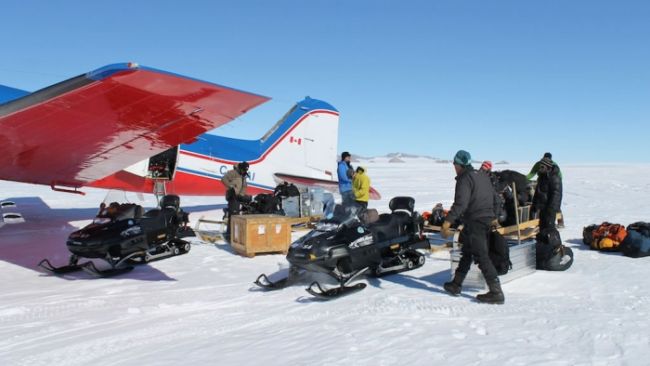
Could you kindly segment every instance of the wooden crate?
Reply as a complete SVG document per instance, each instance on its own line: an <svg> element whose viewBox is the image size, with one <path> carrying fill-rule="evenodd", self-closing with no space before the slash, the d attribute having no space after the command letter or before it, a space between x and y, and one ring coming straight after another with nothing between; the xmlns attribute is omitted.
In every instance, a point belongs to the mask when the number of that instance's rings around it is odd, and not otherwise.
<svg viewBox="0 0 650 366"><path fill-rule="evenodd" d="M240 254L252 258L255 254L262 253L280 252L286 254L291 241L291 227L292 219L284 216L263 214L255 215L239 215L231 217L231 246L233 250Z"/></svg>

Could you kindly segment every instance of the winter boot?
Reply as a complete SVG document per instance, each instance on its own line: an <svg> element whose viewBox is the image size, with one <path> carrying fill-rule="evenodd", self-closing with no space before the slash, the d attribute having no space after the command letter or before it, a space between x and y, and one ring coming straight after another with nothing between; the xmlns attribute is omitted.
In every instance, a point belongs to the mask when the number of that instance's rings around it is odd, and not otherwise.
<svg viewBox="0 0 650 366"><path fill-rule="evenodd" d="M501 288L499 278L487 282L488 287L490 291L484 294L480 294L476 296L477 301L482 303L497 304L503 304L505 300L504 295Z"/></svg>
<svg viewBox="0 0 650 366"><path fill-rule="evenodd" d="M452 281L444 283L443 287L444 287L445 291L454 296L456 296L460 295L462 288L462 284L465 278L466 274L462 274L456 273Z"/></svg>

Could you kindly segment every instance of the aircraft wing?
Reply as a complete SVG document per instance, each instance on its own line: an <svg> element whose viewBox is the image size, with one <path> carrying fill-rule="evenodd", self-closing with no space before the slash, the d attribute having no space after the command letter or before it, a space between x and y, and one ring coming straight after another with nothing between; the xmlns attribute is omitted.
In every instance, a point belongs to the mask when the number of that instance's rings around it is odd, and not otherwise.
<svg viewBox="0 0 650 366"><path fill-rule="evenodd" d="M179 144L192 142L198 135L222 125L269 99L265 97L131 63L109 65L0 105L0 179L41 184L79 187L109 175Z"/></svg>
<svg viewBox="0 0 650 366"><path fill-rule="evenodd" d="M296 185L310 186L319 187L332 192L338 192L338 182L336 181L318 179L298 176L280 173L276 173L275 176L277 180L295 184ZM381 199L381 195L377 190L370 186L369 198L373 200L377 200Z"/></svg>

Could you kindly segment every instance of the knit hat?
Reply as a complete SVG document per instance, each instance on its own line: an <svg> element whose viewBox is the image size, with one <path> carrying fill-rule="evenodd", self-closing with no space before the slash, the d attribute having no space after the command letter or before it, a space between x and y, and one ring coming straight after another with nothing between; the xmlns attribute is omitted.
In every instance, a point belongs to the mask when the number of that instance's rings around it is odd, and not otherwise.
<svg viewBox="0 0 650 366"><path fill-rule="evenodd" d="M539 161L541 166L545 166L548 170L551 170L552 169L554 164L552 160L550 158L546 157L545 157Z"/></svg>
<svg viewBox="0 0 650 366"><path fill-rule="evenodd" d="M492 162L490 161L484 161L481 166L480 169L487 171L491 171L492 167Z"/></svg>
<svg viewBox="0 0 650 366"><path fill-rule="evenodd" d="M471 157L470 153L464 150L460 150L455 154L453 162L455 165L459 165L464 167L466 166L470 166L471 164Z"/></svg>
<svg viewBox="0 0 650 366"><path fill-rule="evenodd" d="M341 156L341 160L343 160L347 157L349 157L352 155L348 152L346 151L342 153Z"/></svg>
<svg viewBox="0 0 650 366"><path fill-rule="evenodd" d="M543 158L547 158L552 159L552 154L550 152L546 152L543 156Z"/></svg>
<svg viewBox="0 0 650 366"><path fill-rule="evenodd" d="M247 172L249 169L249 163L245 161L244 161L237 164L237 168L242 172Z"/></svg>

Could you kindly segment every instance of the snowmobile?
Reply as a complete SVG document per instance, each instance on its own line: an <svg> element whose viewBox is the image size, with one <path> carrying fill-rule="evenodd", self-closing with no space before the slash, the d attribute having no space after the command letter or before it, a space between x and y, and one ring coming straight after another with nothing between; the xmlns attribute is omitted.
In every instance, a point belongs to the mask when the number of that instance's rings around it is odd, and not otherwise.
<svg viewBox="0 0 650 366"><path fill-rule="evenodd" d="M108 277L118 275L134 269L129 264L145 263L154 260L186 253L190 250L190 243L180 238L181 232L188 222L188 214L181 209L179 196L167 195L160 200L160 209L153 209L143 214L143 210L141 206L133 204L124 204L112 203L106 210L102 209L92 223L81 229L70 234L66 244L68 249L71 253L68 264L61 267L54 267L46 258L37 265L48 272L55 274L63 274L83 270L99 277ZM99 270L92 261L79 263L80 258L97 258L106 261L111 267L107 270Z"/></svg>
<svg viewBox="0 0 650 366"><path fill-rule="evenodd" d="M280 289L297 282L302 275L311 272L325 273L336 280L340 286L326 290L316 280L305 290L319 299L331 299L357 292L366 287L365 282L349 286L352 281L366 272L374 276L381 276L411 270L422 266L426 260L424 256L415 249L429 249L429 242L422 237L421 230L423 219L414 209L414 199L410 197L395 197L388 203L392 213L378 215L376 209L364 210L357 206L347 206L337 205L332 218L319 221L313 230L292 244L288 250L287 259L290 264L289 273L286 278L273 282L265 274L261 274L254 283L267 290Z"/></svg>

